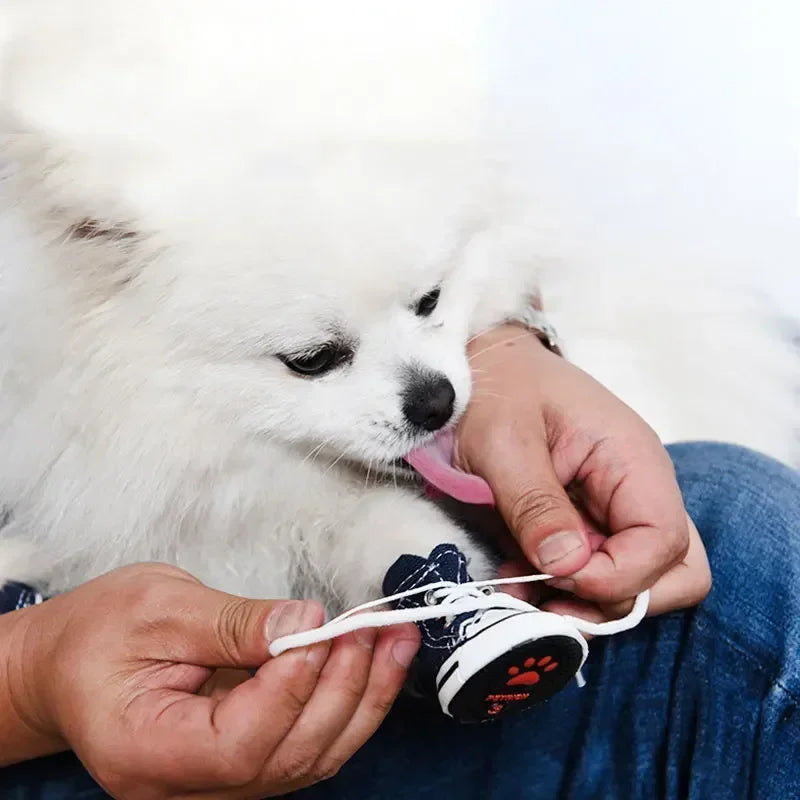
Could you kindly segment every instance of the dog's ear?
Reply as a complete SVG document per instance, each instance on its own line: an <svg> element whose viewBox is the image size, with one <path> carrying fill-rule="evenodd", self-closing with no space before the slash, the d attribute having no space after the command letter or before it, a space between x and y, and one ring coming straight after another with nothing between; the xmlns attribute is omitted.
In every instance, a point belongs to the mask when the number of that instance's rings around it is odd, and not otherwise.
<svg viewBox="0 0 800 800"><path fill-rule="evenodd" d="M49 241L51 246L59 250L55 255L57 262L73 273L71 279L81 285L83 297L93 305L100 305L128 288L142 272L147 261L145 241L146 237L128 222L84 216L73 217L71 222L63 214L59 214L61 231Z"/></svg>
<svg viewBox="0 0 800 800"><path fill-rule="evenodd" d="M81 273L77 277L83 282L88 283L96 300L107 299L131 284L140 273L144 265L142 246L144 237L131 225L123 222L86 217L82 217L67 225L63 233L54 244L72 251L75 258L68 256L68 263Z"/></svg>
<svg viewBox="0 0 800 800"><path fill-rule="evenodd" d="M104 223L96 219L84 218L72 225L68 230L68 236L81 240L87 240L102 239L119 242L136 238L136 232L119 223Z"/></svg>
<svg viewBox="0 0 800 800"><path fill-rule="evenodd" d="M70 158L59 152L43 137L28 132L0 135L0 208L21 217L30 234L50 254L48 259L58 273L58 279L80 286L79 294L92 306L100 305L132 284L153 255L152 243L118 206L113 197L86 197L72 171Z"/></svg>

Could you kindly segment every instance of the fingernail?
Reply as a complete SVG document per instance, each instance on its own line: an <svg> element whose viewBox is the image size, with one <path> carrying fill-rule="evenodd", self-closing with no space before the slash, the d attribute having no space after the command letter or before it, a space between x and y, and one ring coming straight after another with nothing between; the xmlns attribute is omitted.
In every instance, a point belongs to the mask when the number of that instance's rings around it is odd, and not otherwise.
<svg viewBox="0 0 800 800"><path fill-rule="evenodd" d="M415 656L419 647L419 642L416 640L402 639L394 643L392 650L392 656L397 663L406 670L409 667Z"/></svg>
<svg viewBox="0 0 800 800"><path fill-rule="evenodd" d="M552 535L547 538L541 543L537 549L537 553L541 567L547 566L561 560L571 553L582 547L584 543L584 539L578 532L570 531L564 531Z"/></svg>
<svg viewBox="0 0 800 800"><path fill-rule="evenodd" d="M306 661L312 665L315 669L321 669L327 659L330 649L330 642L323 642L310 646L306 648Z"/></svg>
<svg viewBox="0 0 800 800"><path fill-rule="evenodd" d="M377 632L375 628L362 628L354 631L354 636L357 642L364 647L371 650L374 646Z"/></svg>
<svg viewBox="0 0 800 800"><path fill-rule="evenodd" d="M562 591L575 593L576 584L574 580L567 578L559 578L547 581L548 585L554 588Z"/></svg>
<svg viewBox="0 0 800 800"><path fill-rule="evenodd" d="M270 614L267 621L267 636L270 642L283 636L309 629L314 626L316 619L316 607L312 604L299 601L288 601L276 607Z"/></svg>

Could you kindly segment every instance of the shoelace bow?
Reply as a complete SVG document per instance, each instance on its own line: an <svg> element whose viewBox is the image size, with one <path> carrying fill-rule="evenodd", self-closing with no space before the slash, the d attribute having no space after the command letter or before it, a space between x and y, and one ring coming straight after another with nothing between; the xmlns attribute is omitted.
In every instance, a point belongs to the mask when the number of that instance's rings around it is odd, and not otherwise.
<svg viewBox="0 0 800 800"><path fill-rule="evenodd" d="M554 576L537 574L525 576L474 581L461 584L445 581L429 584L365 603L347 611L317 628L278 638L270 644L269 651L273 658L288 650L307 646L331 639L362 628L383 627L410 622L419 622L431 619L452 617L499 606L493 591L487 593L484 589L502 585L528 583L548 580ZM611 635L631 629L640 623L648 609L650 592L646 590L637 596L631 611L621 619L598 623L569 615L561 615L582 633L595 636ZM426 605L418 608L370 610L419 594L426 594ZM502 608L514 608L524 611L540 611L534 605L509 595L503 595Z"/></svg>

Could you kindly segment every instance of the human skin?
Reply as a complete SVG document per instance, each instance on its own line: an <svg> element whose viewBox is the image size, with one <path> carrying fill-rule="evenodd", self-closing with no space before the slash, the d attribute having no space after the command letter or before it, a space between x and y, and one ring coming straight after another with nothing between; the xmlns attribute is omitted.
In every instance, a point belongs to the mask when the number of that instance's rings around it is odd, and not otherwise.
<svg viewBox="0 0 800 800"><path fill-rule="evenodd" d="M237 800L285 793L332 775L371 735L390 708L419 644L414 625L362 632L269 659L269 640L322 623L322 609L314 603L242 599L211 590L183 571L164 565L134 565L108 574L39 606L0 616L0 765L72 748L111 795L138 800L158 800L188 796ZM709 592L711 576L701 540L685 511L669 457L654 432L634 412L578 368L547 350L532 333L510 324L481 335L468 345L475 378L475 394L456 432L456 464L487 479L515 541L503 574L526 574L533 568L558 576L551 584L567 592L545 605L597 620L620 616L643 588L651 589L651 615L695 604ZM523 586L508 589L528 597Z"/></svg>
<svg viewBox="0 0 800 800"><path fill-rule="evenodd" d="M533 568L559 577L550 584L569 593L549 607L599 620L626 614L638 592L651 589L650 614L659 614L700 603L711 588L711 573L703 544L685 509L669 455L653 430L632 410L584 371L545 348L534 334L515 325L505 325L479 336L468 345L475 381L474 395L456 433L455 465L484 478L492 488L498 507L518 545L502 569L504 575L527 574ZM527 588L510 588L523 596Z"/></svg>

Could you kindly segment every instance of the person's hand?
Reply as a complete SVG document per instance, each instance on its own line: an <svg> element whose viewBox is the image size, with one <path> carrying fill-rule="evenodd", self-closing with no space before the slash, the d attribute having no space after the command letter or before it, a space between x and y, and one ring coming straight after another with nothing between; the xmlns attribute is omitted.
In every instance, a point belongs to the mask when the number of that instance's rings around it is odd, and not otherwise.
<svg viewBox="0 0 800 800"><path fill-rule="evenodd" d="M705 551L696 529L685 510L670 458L655 433L637 414L583 371L546 349L533 334L511 324L483 334L470 343L470 357L475 379L473 398L456 432L455 464L463 470L482 476L491 486L498 507L522 552L502 569L504 575L527 574L532 563L539 571L561 577L550 582L556 587L591 602L592 606L565 596L548 607L597 620L626 613L637 593L651 588L651 615L697 604L710 590L711 575Z"/></svg>
<svg viewBox="0 0 800 800"><path fill-rule="evenodd" d="M16 699L29 725L72 748L98 781L115 798L146 800L186 797L220 800L258 798L292 791L332 775L374 732L395 700L420 639L415 625L363 631L269 659L268 640L321 624L324 613L318 603L247 600L211 590L186 573L164 565L139 565L115 571L27 611L17 650L24 692ZM231 673L230 668L258 670L255 675Z"/></svg>

